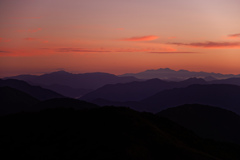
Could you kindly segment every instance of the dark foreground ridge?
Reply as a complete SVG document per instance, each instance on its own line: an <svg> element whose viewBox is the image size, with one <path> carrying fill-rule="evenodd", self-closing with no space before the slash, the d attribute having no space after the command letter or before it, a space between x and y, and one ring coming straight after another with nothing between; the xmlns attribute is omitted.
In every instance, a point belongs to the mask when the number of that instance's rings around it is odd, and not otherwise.
<svg viewBox="0 0 240 160"><path fill-rule="evenodd" d="M220 141L228 141L240 144L240 116L228 110L216 107L209 106L197 104L189 104L180 106L177 107L169 108L157 114L157 115L168 118L169 119L193 131L202 137L207 138L214 139Z"/></svg>
<svg viewBox="0 0 240 160"><path fill-rule="evenodd" d="M0 133L1 156L5 159L29 159L33 160L38 159L85 159L98 160L102 159L127 160L147 160L168 159L175 160L179 159L190 160L240 160L240 146L228 143L222 143L210 140L205 140L197 136L192 132L169 120L149 113L141 113L127 108L107 107L99 108L79 110L75 110L70 108L58 108L45 110L33 113L24 113L0 117L1 132Z"/></svg>

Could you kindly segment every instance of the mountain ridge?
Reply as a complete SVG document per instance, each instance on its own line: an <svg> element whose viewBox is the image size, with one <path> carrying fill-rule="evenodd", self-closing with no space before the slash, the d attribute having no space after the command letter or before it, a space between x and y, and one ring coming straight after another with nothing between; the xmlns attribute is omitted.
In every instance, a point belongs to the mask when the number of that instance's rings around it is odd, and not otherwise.
<svg viewBox="0 0 240 160"><path fill-rule="evenodd" d="M206 72L200 71L200 72L184 70L184 69L177 70L173 70L169 68L158 68L160 69L156 69L146 70L141 72L135 73L128 73L120 75L118 76L133 76L140 79L149 79L156 78L168 80L182 80L187 79L193 77L201 78L210 77L220 79L222 79L234 77L240 77L240 74L236 75L232 74L225 74L210 72Z"/></svg>
<svg viewBox="0 0 240 160"><path fill-rule="evenodd" d="M189 129L193 131L197 134L202 137L216 140L221 141L228 141L240 144L240 116L233 112L222 108L209 106L205 105L195 104L185 104L187 105L177 106L178 107L169 108L158 113L156 114L159 116L165 117Z"/></svg>
<svg viewBox="0 0 240 160"><path fill-rule="evenodd" d="M71 96L71 98L79 97L88 92L98 88L107 84L124 83L133 81L137 81L140 80L134 77L119 77L115 75L107 73L99 72L92 73L74 74L64 71L57 71L59 72L54 72L41 75L22 75L3 78L6 79L15 79L22 80L34 85L38 85L45 88L54 90L64 94L66 91L65 96ZM81 91L79 94L76 94L76 90ZM61 86L57 88L56 87L56 86ZM68 90L64 89L68 88Z"/></svg>
<svg viewBox="0 0 240 160"><path fill-rule="evenodd" d="M21 91L26 93L32 96L37 99L41 100L45 100L53 98L62 98L65 97L58 93L53 91L39 86L31 85L28 83L24 81L15 79L4 79L6 80L0 79L0 87L8 86L9 87L14 88Z"/></svg>

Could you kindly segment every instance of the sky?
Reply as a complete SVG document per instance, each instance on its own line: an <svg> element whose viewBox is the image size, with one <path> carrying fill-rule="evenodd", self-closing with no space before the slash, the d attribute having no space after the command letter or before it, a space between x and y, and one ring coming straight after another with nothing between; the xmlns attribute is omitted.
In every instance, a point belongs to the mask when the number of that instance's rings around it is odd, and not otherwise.
<svg viewBox="0 0 240 160"><path fill-rule="evenodd" d="M23 0L0 0L0 77L11 76L21 74L40 74L59 70L63 70L75 73L98 72L106 72L115 74L134 73L149 69L170 68L175 70L186 69L192 71L200 71L224 73L240 74L240 0L234 0L133 0Z"/></svg>

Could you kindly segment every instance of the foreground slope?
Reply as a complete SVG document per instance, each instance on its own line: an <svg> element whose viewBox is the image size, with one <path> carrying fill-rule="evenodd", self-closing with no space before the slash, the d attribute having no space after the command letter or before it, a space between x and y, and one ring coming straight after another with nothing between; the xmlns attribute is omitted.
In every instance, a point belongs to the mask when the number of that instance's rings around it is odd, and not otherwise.
<svg viewBox="0 0 240 160"><path fill-rule="evenodd" d="M43 101L41 101L33 97L33 96L19 90L9 87L0 87L0 115L4 115L13 114L21 112L30 112L39 111L45 109L63 107L68 108L83 109L90 108L94 108L98 107L97 105L83 101L77 100L78 99L64 98L56 98L50 99Z"/></svg>
<svg viewBox="0 0 240 160"><path fill-rule="evenodd" d="M160 116L165 117L185 127L190 129L199 135L206 138L209 138L222 141L229 141L234 142L240 144L240 116L230 111L216 107L207 106L203 105L195 104L187 104L189 105L185 105L177 107L167 109L157 114Z"/></svg>
<svg viewBox="0 0 240 160"><path fill-rule="evenodd" d="M2 152L2 157L7 157L4 159L29 159L33 160L38 159L91 159L98 160L102 159L129 160L145 160L170 159L175 160L179 159L192 160L236 160L240 158L240 149L238 145L217 142L205 141L182 127L166 119L158 117L152 114L146 113L141 113L125 108L105 107L95 109L78 111L63 108L47 110L36 113L28 114L22 114L0 117L0 121L2 129L0 133L0 137Z"/></svg>
<svg viewBox="0 0 240 160"><path fill-rule="evenodd" d="M39 102L39 100L33 97L28 94L13 88L9 87L0 87L0 115L5 115L13 113L17 113L22 111L31 110L31 107Z"/></svg>
<svg viewBox="0 0 240 160"><path fill-rule="evenodd" d="M65 96L60 95L60 94L48 89L43 88L39 86L35 86L31 85L26 82L21 80L11 79L4 80L0 79L0 87L8 86L9 87L14 88L21 91L26 93L32 96L37 99L41 100L45 100L55 98L62 98Z"/></svg>

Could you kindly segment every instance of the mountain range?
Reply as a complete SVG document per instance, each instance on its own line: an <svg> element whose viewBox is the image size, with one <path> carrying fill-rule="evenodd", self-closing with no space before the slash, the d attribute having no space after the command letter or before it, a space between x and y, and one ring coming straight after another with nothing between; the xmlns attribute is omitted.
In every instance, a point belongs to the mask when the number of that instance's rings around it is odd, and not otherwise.
<svg viewBox="0 0 240 160"><path fill-rule="evenodd" d="M186 104L202 104L214 106L224 108L228 110L230 110L240 115L240 86L235 85L223 84L212 84L204 85L197 84L182 88L176 88L162 91L156 94L141 101L138 103L145 107L141 108L142 109L148 111L154 112L158 112L164 109L181 105Z"/></svg>
<svg viewBox="0 0 240 160"><path fill-rule="evenodd" d="M0 136L2 156L6 159L14 159L18 158L25 159L61 159L145 159L153 160L160 159L171 159L175 160L179 159L220 160L236 160L240 159L240 141L239 134L240 116L226 109L238 109L232 106L235 102L237 107L239 102L240 86L225 84L195 84L187 87L164 90L143 100L131 103L136 108L140 110L151 111L158 114L135 111L129 108L123 107L103 107L87 102L69 98L53 98L45 100L40 100L25 92L11 87L18 87L20 83L23 87L35 89L36 87L28 84L19 80L1 80L6 85L0 88L0 121L1 129ZM193 101L200 100L203 102L219 102L226 108L224 109L196 104L188 105L176 107L180 103L186 103L192 99ZM35 95L42 94L48 90L37 87L38 89L34 90ZM192 81L206 82L199 79L190 79L181 84L187 84ZM162 104L172 105L176 108L170 108L164 111L165 106ZM153 81L166 83L165 82L154 78ZM155 84L151 80L144 82ZM10 83L14 82L15 86Z"/></svg>
<svg viewBox="0 0 240 160"><path fill-rule="evenodd" d="M78 109L94 108L98 107L97 105L83 101L81 101L76 99L61 97L56 96L45 100L40 100L36 98L29 94L17 89L6 86L4 87L0 87L0 103L1 101L0 110L0 116L3 115L13 114L21 112L34 112L39 111L44 109L57 108L71 108ZM45 93L40 90L36 90L41 92L40 93L44 94Z"/></svg>
<svg viewBox="0 0 240 160"><path fill-rule="evenodd" d="M195 78L199 80L193 83L200 84L207 83L199 79L199 78L203 79L209 83L229 84L233 84L240 85L240 80L239 82L240 75L226 74L215 73L201 72L193 72L185 70L181 70L177 71L166 68L161 68L157 70L149 70L142 72L134 74L126 74L117 76L112 74L99 72L93 73L74 74L64 71L59 71L41 75L22 75L11 77L7 77L3 79L14 79L23 80L33 85L37 85L42 87L56 92L66 97L77 98L81 97L91 92L99 93L105 89L116 88L116 92L120 94L118 98L116 98L116 94L111 91L112 93L111 97L115 96L115 100L114 98L107 97L111 100L123 101L130 100L140 100L141 98L145 98L154 94L160 86L153 87L149 82L150 89L142 88L141 81L148 79L155 83L156 80L150 80L151 79L161 79L165 81L184 81L188 79ZM161 87L159 91L171 88L175 86L169 83L169 84L165 83L166 87L162 82L163 87ZM131 92L129 88L128 91L123 89L128 86L134 90ZM113 85L114 84L122 83L122 88ZM185 87L183 86L176 84L176 87ZM106 99L103 91L102 98ZM99 90L95 91L95 89L101 88L99 92ZM135 91L139 88L139 92ZM123 95L125 91L127 95ZM139 81L139 84L135 83ZM124 83L128 83L125 86ZM127 93L133 93L131 95Z"/></svg>
<svg viewBox="0 0 240 160"><path fill-rule="evenodd" d="M68 83L67 85L77 85L79 86L84 85L89 77L89 83L93 84L97 81L100 81L102 85L110 81L116 84L107 84L89 93L85 93L80 99L95 103L99 105L108 105L127 106L140 111L147 111L155 113L167 108L185 104L198 103L200 104L211 105L228 109L239 114L240 112L239 108L240 104L239 99L239 90L240 78L232 78L208 81L200 78L192 78L182 81L177 82L169 81L164 81L159 79L141 80L131 77L120 78L114 75L103 73L73 74L62 71L38 76L27 75L15 77L17 78L27 77L28 80L35 84L40 83L46 86L48 81L48 86L55 86L55 90L61 93L72 94L72 96L77 97L78 91L82 89L73 88L69 91L70 86L64 87L66 84L57 84L59 83ZM25 92L40 100L44 100L54 98L59 98L64 96L52 91L47 90L37 86L29 87L30 85L22 81L8 79L0 81L0 86L8 86ZM11 82L11 85L5 85ZM75 93L71 92L75 89ZM75 84L70 83L74 81ZM39 88L41 92L37 91Z"/></svg>
<svg viewBox="0 0 240 160"><path fill-rule="evenodd" d="M5 87L5 86L13 88L26 93L39 100L45 100L55 98L61 98L65 97L60 94L51 90L47 89L44 88L39 86L31 85L28 83L24 81L15 79L5 79L7 80L0 79L0 87Z"/></svg>
<svg viewBox="0 0 240 160"><path fill-rule="evenodd" d="M81 97L80 99L84 100L91 101L98 99L104 99L110 101L126 102L127 101L139 101L145 98L152 96L157 93L164 90L169 89L177 88L186 87L193 84L208 84L205 80L197 78L192 78L179 82L168 81L164 81L159 79L152 79L144 81L138 81L126 83L113 84L109 84L99 88Z"/></svg>
<svg viewBox="0 0 240 160"><path fill-rule="evenodd" d="M240 75L229 74L225 74L210 72L212 73L206 72L197 72L185 70L180 70L176 71L168 68L159 68L161 69L151 70L147 70L142 72L136 73L127 73L119 76L133 76L140 79L148 79L159 78L159 79L175 81L183 80L194 77L199 78L205 78L206 80L223 79L234 77L240 77Z"/></svg>
<svg viewBox="0 0 240 160"><path fill-rule="evenodd" d="M134 77L119 77L115 75L107 73L99 73L101 72L94 73L74 74L63 71L56 71L58 72L47 73L49 74L37 75L22 75L11 77L7 77L3 79L14 79L23 80L33 85L38 85L45 88L58 92L65 96L74 98L79 97L88 92L103 86L107 84L124 83L135 81L139 80L138 79Z"/></svg>

